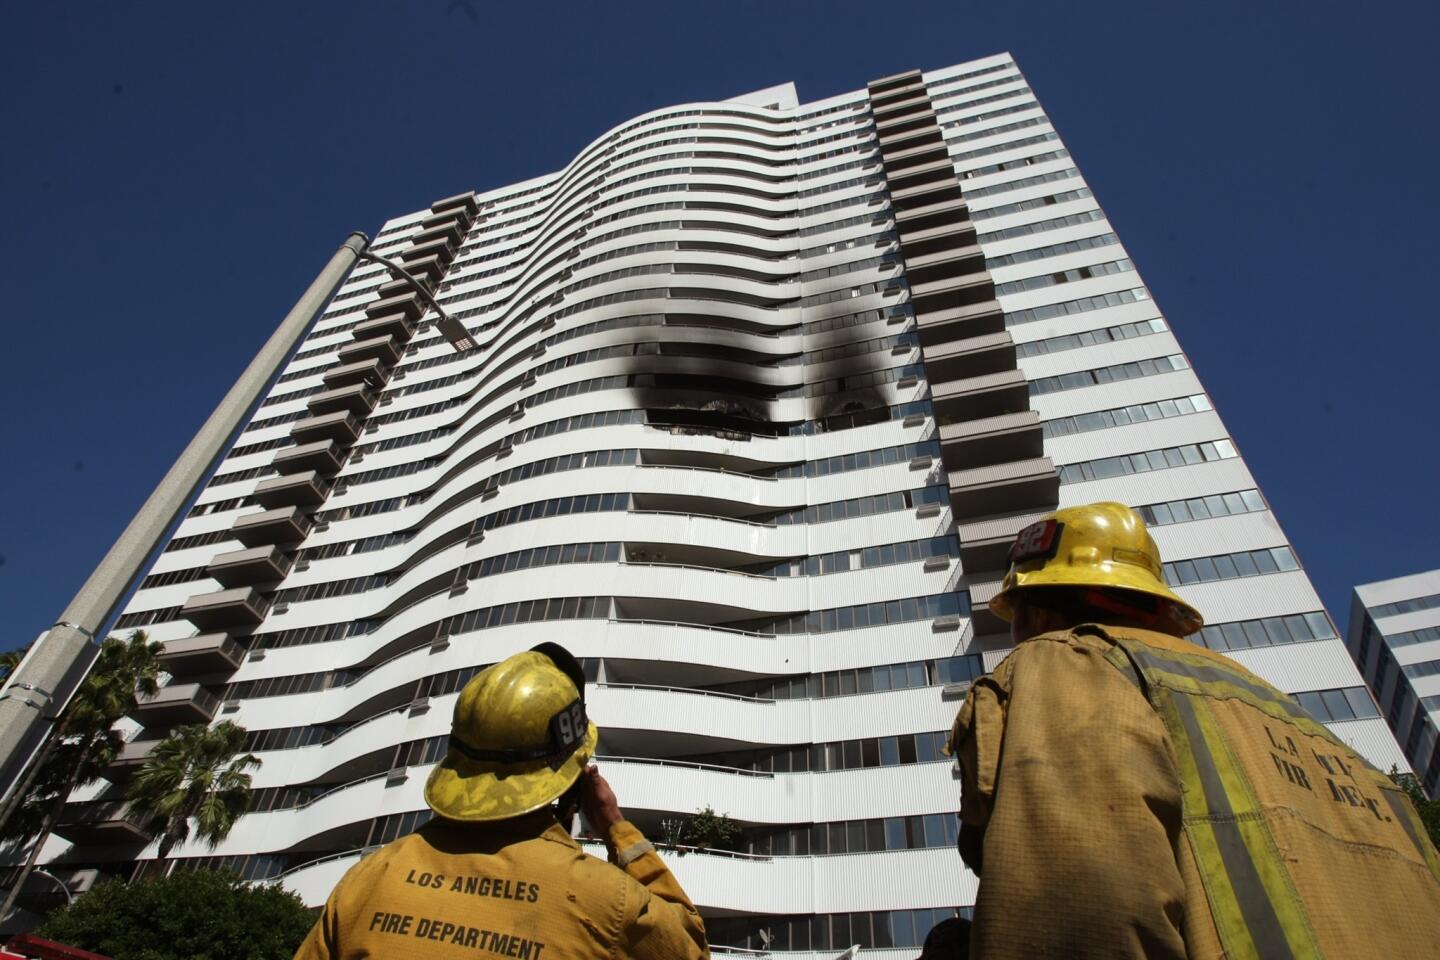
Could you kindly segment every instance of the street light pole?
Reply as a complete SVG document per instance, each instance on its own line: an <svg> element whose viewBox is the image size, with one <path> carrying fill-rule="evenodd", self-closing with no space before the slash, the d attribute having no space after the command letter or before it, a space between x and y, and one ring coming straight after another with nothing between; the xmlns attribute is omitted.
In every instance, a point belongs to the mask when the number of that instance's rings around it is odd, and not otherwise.
<svg viewBox="0 0 1440 960"><path fill-rule="evenodd" d="M0 689L0 801L9 796L26 766L88 670L121 602L203 485L303 337L368 246L367 236L355 231L343 243L198 432L54 624L34 644Z"/></svg>

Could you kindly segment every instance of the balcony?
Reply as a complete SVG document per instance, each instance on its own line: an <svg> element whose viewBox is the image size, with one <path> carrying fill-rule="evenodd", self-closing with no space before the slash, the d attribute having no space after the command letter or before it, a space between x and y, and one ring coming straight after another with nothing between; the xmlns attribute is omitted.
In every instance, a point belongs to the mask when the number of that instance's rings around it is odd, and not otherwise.
<svg viewBox="0 0 1440 960"><path fill-rule="evenodd" d="M973 378L1016 368L1017 362L1013 341L1008 330L933 345L924 349L927 377L933 384Z"/></svg>
<svg viewBox="0 0 1440 960"><path fill-rule="evenodd" d="M77 845L110 845L143 844L152 840L153 836L145 827L145 820L131 811L128 803L122 800L67 805L62 812L59 822L53 832Z"/></svg>
<svg viewBox="0 0 1440 960"><path fill-rule="evenodd" d="M475 218L474 211L458 208L451 208L438 213L433 213L418 223L422 232L453 222L459 224L462 230L467 230Z"/></svg>
<svg viewBox="0 0 1440 960"><path fill-rule="evenodd" d="M935 112L928 102L920 109L889 113L875 119L875 125L877 132L882 138L888 135L912 131L925 127L938 127ZM924 99L928 101L928 96Z"/></svg>
<svg viewBox="0 0 1440 960"><path fill-rule="evenodd" d="M347 445L354 443L363 427L361 423L351 412L342 409L327 413L315 414L293 424L290 435L299 443L307 443L325 439L334 440Z"/></svg>
<svg viewBox="0 0 1440 960"><path fill-rule="evenodd" d="M447 263L454 257L457 248L456 244L443 240L435 240L415 245L409 248L402 253L400 261L408 270L413 262L431 256L435 256Z"/></svg>
<svg viewBox="0 0 1440 960"><path fill-rule="evenodd" d="M922 345L927 348L939 344L1004 331L1004 314L997 301L991 299L963 306L940 307L916 311L919 337Z"/></svg>
<svg viewBox="0 0 1440 960"><path fill-rule="evenodd" d="M913 88L924 90L923 73L917 69L891 75L871 81L867 84L867 91L870 98L873 102L882 98L889 98Z"/></svg>
<svg viewBox="0 0 1440 960"><path fill-rule="evenodd" d="M412 274L421 279L433 281L443 274L449 262L449 258L443 259L437 255L427 255L405 263L406 269Z"/></svg>
<svg viewBox="0 0 1440 960"><path fill-rule="evenodd" d="M952 506L957 523L996 514L1051 509L1058 501L1059 478L1052 461L1046 456L1029 460L1008 462L991 466L949 472L949 483Z"/></svg>
<svg viewBox="0 0 1440 960"><path fill-rule="evenodd" d="M1038 413L1032 409L1018 412L942 425L939 431L943 459L948 469L960 469L991 465L1007 461L1032 459L1043 455L1043 434Z"/></svg>
<svg viewBox="0 0 1440 960"><path fill-rule="evenodd" d="M884 157L884 166L887 173L893 173L936 160L944 160L949 164L947 147L942 141L923 144L919 146L892 152Z"/></svg>
<svg viewBox="0 0 1440 960"><path fill-rule="evenodd" d="M1028 383L1020 369L1011 369L967 379L932 383L932 399L938 422L942 424L954 424L1021 412L1029 409L1029 396Z"/></svg>
<svg viewBox="0 0 1440 960"><path fill-rule="evenodd" d="M433 202L430 207L432 214L438 214L454 212L461 212L472 214L478 209L478 202L473 191L462 193Z"/></svg>
<svg viewBox="0 0 1440 960"><path fill-rule="evenodd" d="M386 282L375 288L377 296L377 302L405 295L413 295L416 291L415 286L406 278L400 277Z"/></svg>
<svg viewBox="0 0 1440 960"><path fill-rule="evenodd" d="M1015 537L1021 529L1047 515L1043 510L998 517L989 517L959 525L957 531L961 544L961 564L970 576L989 571L994 571L996 575L1003 575L1008 563L1008 554ZM972 603L976 599L972 591Z"/></svg>
<svg viewBox="0 0 1440 960"><path fill-rule="evenodd" d="M216 695L197 683L172 684L162 688L152 697L140 696L133 717L147 727L156 727L190 723L210 723L214 718L221 702Z"/></svg>
<svg viewBox="0 0 1440 960"><path fill-rule="evenodd" d="M362 383L377 387L383 385L387 377L389 368L378 360L372 359L349 363L330 368L324 373L322 379L327 388Z"/></svg>
<svg viewBox="0 0 1440 960"><path fill-rule="evenodd" d="M113 783L120 783L125 781L146 764L160 740L156 739L130 741L124 744L106 768L103 777Z"/></svg>
<svg viewBox="0 0 1440 960"><path fill-rule="evenodd" d="M230 531L233 537L248 547L296 542L303 539L313 524L310 518L300 507L290 506L240 516L234 523Z"/></svg>
<svg viewBox="0 0 1440 960"><path fill-rule="evenodd" d="M986 272L984 254L977 243L973 231L952 228L943 234L901 246L906 258L906 274L912 287Z"/></svg>
<svg viewBox="0 0 1440 960"><path fill-rule="evenodd" d="M253 498L263 507L270 509L286 506L307 505L316 505L323 502L331 487L313 470L306 471L267 479L257 486Z"/></svg>
<svg viewBox="0 0 1440 960"><path fill-rule="evenodd" d="M877 124L894 118L907 116L929 108L931 103L928 95L923 86L906 92L905 96L892 97L877 105L872 104L872 114Z"/></svg>
<svg viewBox="0 0 1440 960"><path fill-rule="evenodd" d="M406 292L375 301L366 306L365 312L368 317L381 317L395 312L413 320L417 319L424 310L419 297L408 282L405 282Z"/></svg>
<svg viewBox="0 0 1440 960"><path fill-rule="evenodd" d="M201 594L190 597L182 607L178 617L187 620L203 631L216 630L225 630L236 627L253 626L261 622L269 610L271 604L252 587L241 587Z"/></svg>
<svg viewBox="0 0 1440 960"><path fill-rule="evenodd" d="M361 415L367 415L374 407L378 399L378 392L364 383L358 383L329 390L311 397L306 404L311 414L323 414L338 411L347 411Z"/></svg>
<svg viewBox="0 0 1440 960"><path fill-rule="evenodd" d="M207 566L206 574L226 588L251 586L279 581L289 572L293 562L292 558L280 551L278 547L267 544L247 549L222 553L214 557Z"/></svg>
<svg viewBox="0 0 1440 960"><path fill-rule="evenodd" d="M396 337L403 341L408 341L413 335L417 325L402 313L393 313L374 317L356 325L352 332L354 340L362 340L377 336L387 335Z"/></svg>
<svg viewBox="0 0 1440 960"><path fill-rule="evenodd" d="M159 660L173 677L228 673L238 669L245 656L246 648L243 644L226 632L200 634L189 638L165 641Z"/></svg>
<svg viewBox="0 0 1440 960"><path fill-rule="evenodd" d="M283 475L295 474L304 471L308 471L332 474L338 471L344 462L344 452L334 441L327 440L280 449L272 462L272 466Z"/></svg>
<svg viewBox="0 0 1440 960"><path fill-rule="evenodd" d="M955 183L954 168L947 156L939 154L923 163L913 164L903 169L897 169L887 162L885 167L892 196L918 186L943 181Z"/></svg>
<svg viewBox="0 0 1440 960"><path fill-rule="evenodd" d="M878 137L882 158L886 158L893 153L910 150L923 145L943 143L943 136L940 128L933 123L914 129L910 129L882 134Z"/></svg>
<svg viewBox="0 0 1440 960"><path fill-rule="evenodd" d="M413 244L419 245L437 240L458 244L465 235L468 225L463 220L452 217L439 220L434 226L424 228L410 238Z"/></svg>
<svg viewBox="0 0 1440 960"><path fill-rule="evenodd" d="M338 356L341 363L347 365L357 362L371 360L390 365L396 364L401 355L401 349L393 337L383 336L350 343L338 351Z"/></svg>
<svg viewBox="0 0 1440 960"><path fill-rule="evenodd" d="M902 248L910 241L917 238L922 232L942 227L948 227L971 220L966 202L962 199L950 198L925 206L918 206L896 211L895 218L901 241Z"/></svg>

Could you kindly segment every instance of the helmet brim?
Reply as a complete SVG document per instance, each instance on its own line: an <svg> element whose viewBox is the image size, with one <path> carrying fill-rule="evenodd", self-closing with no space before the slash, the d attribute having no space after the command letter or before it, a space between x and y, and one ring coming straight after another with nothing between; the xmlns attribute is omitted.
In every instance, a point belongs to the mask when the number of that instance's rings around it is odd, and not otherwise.
<svg viewBox="0 0 1440 960"><path fill-rule="evenodd" d="M1188 635L1201 629L1205 620L1197 609L1177 595L1162 582L1149 576L1147 572L1128 564L1109 562L1086 568L1071 566L1058 567L1052 566L1029 571L1012 571L1006 576L1001 589L989 602L989 610L1002 621L1009 622L1013 619L1016 596L1023 590L1041 587L1091 587L1138 593L1170 602L1176 609L1178 626Z"/></svg>
<svg viewBox="0 0 1440 960"><path fill-rule="evenodd" d="M450 820L466 822L490 822L521 816L546 806L572 786L594 756L598 740L598 727L590 722L585 739L557 770L542 761L524 764L505 764L472 760L452 748L430 774L424 792L426 802L436 814Z"/></svg>

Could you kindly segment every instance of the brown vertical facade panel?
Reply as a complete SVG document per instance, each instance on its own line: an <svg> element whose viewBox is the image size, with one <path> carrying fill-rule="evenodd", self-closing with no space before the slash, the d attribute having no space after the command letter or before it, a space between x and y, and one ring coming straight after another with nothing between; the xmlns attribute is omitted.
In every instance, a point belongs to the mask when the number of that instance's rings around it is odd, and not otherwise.
<svg viewBox="0 0 1440 960"><path fill-rule="evenodd" d="M988 586L1003 577L1009 540L1027 523L1058 504L1058 475L1044 451L1041 423L1029 405L1028 383L1021 371L969 212L921 72L911 71L870 82L868 92L919 333L922 358L931 390L944 464L949 474L951 503L961 547L965 586L977 586L972 613L977 637L1004 633L1004 626L984 604Z"/></svg>

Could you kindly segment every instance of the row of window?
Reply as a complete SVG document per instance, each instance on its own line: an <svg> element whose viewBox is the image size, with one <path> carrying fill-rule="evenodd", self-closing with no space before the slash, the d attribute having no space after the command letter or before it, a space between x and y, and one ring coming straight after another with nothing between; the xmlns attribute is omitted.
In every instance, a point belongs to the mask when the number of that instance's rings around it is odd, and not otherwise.
<svg viewBox="0 0 1440 960"><path fill-rule="evenodd" d="M1165 581L1172 586L1186 585L1299 570L1300 566L1292 550L1287 546L1180 560L1163 564L1162 569Z"/></svg>
<svg viewBox="0 0 1440 960"><path fill-rule="evenodd" d="M1128 259L1121 259L1054 273L1036 276L995 285L995 294L999 296L1041 289L1057 285L1133 271L1133 263Z"/></svg>
<svg viewBox="0 0 1440 960"><path fill-rule="evenodd" d="M958 820L954 813L827 822L772 830L748 831L744 839L745 852L761 856L817 856L932 848L953 848L958 838Z"/></svg>
<svg viewBox="0 0 1440 960"><path fill-rule="evenodd" d="M1168 327L1164 318L1155 318L1148 320L1085 331L1015 344L1016 356L1022 358L1043 355L1100 344L1120 341L1167 331Z"/></svg>
<svg viewBox="0 0 1440 960"><path fill-rule="evenodd" d="M1092 197L1093 195L1089 188L1077 188L1077 189L992 207L971 210L970 219L975 222L1071 202Z"/></svg>
<svg viewBox="0 0 1440 960"><path fill-rule="evenodd" d="M941 505L949 503L949 492L945 487L936 486L912 489L824 503L815 504L778 514L770 522L780 525L823 523L851 518L896 512L926 505Z"/></svg>
<svg viewBox="0 0 1440 960"><path fill-rule="evenodd" d="M947 730L894 736L800 745L788 747L751 749L685 757L680 759L757 772L775 773L834 771L944 761L943 749L948 739Z"/></svg>
<svg viewBox="0 0 1440 960"><path fill-rule="evenodd" d="M1250 489L1242 491L1169 501L1136 507L1137 511L1151 527L1218 517L1264 511L1268 508L1258 490Z"/></svg>
<svg viewBox="0 0 1440 960"><path fill-rule="evenodd" d="M1334 639L1336 634L1327 616L1321 610L1307 613L1205 625L1199 632L1188 639L1212 650L1224 652L1323 639Z"/></svg>
<svg viewBox="0 0 1440 960"><path fill-rule="evenodd" d="M1176 417L1214 409L1203 393L1186 397L1150 402L1045 421L1042 425L1042 433L1045 438L1065 436L1101 429Z"/></svg>
<svg viewBox="0 0 1440 960"><path fill-rule="evenodd" d="M1379 713L1373 700L1364 686L1303 692L1293 694L1294 699L1317 720L1324 722L1341 722L1349 720L1377 717Z"/></svg>
<svg viewBox="0 0 1440 960"><path fill-rule="evenodd" d="M786 617L747 621L737 626L753 632L778 635L831 632L947 617L970 616L968 594L946 593L927 596L817 610Z"/></svg>
<svg viewBox="0 0 1440 960"><path fill-rule="evenodd" d="M821 699L860 694L942 685L970 683L984 673L983 660L976 654L939 659L855 668L773 679L738 681L717 686L710 689L764 700Z"/></svg>
<svg viewBox="0 0 1440 960"><path fill-rule="evenodd" d="M1106 233L1098 235L1046 246L1024 250L1001 256L987 258L985 264L987 269L991 269L1069 254L1116 244L1120 241L1115 233Z"/></svg>
<svg viewBox="0 0 1440 960"><path fill-rule="evenodd" d="M935 908L927 909L882 911L791 917L755 917L711 918L706 921L706 936L712 945L767 952L772 951L845 950L854 945L864 948L919 948L935 925L960 913L968 913L970 908Z"/></svg>
<svg viewBox="0 0 1440 960"><path fill-rule="evenodd" d="M1386 639L1391 647L1402 647L1436 640L1440 640L1440 626L1434 626L1395 634L1387 635Z"/></svg>
<svg viewBox="0 0 1440 960"><path fill-rule="evenodd" d="M1150 300L1148 290L1142 286L1128 290L1114 291L1108 293L1008 312L1005 315L1005 326L1010 327L1026 323L1047 320L1062 316L1072 315L1124 304Z"/></svg>
<svg viewBox="0 0 1440 960"><path fill-rule="evenodd" d="M1077 168L1071 167L1065 169L1003 182L987 187L978 187L965 190L964 195L967 202L1003 193L1080 176ZM1018 227L1010 229L1019 231L1010 236L1020 236L1039 231ZM1087 220L1103 219L1103 215L1098 211L1089 211L1090 215ZM1005 237L992 234L989 239L1005 239ZM998 235L1009 231L997 231ZM987 238L982 236L982 242Z"/></svg>
<svg viewBox="0 0 1440 960"><path fill-rule="evenodd" d="M1440 675L1440 660L1432 660L1402 666L1402 671L1404 675L1413 679L1431 676Z"/></svg>
<svg viewBox="0 0 1440 960"><path fill-rule="evenodd" d="M1070 483L1103 479L1232 458L1239 455L1229 440L1218 441L1185 445L1064 465L1059 468L1060 483Z"/></svg>
<svg viewBox="0 0 1440 960"><path fill-rule="evenodd" d="M1371 616L1378 618L1440 607L1440 594L1436 594L1402 600L1369 608Z"/></svg>
<svg viewBox="0 0 1440 960"><path fill-rule="evenodd" d="M193 582L206 577L206 567L197 567L152 574L145 577L138 588L144 590L176 584Z"/></svg>
<svg viewBox="0 0 1440 960"><path fill-rule="evenodd" d="M784 561L761 571L761 576L774 577L816 576L889 565L914 562L934 557L959 557L959 545L954 536L942 536L923 540L905 541L860 549L838 551Z"/></svg>
<svg viewBox="0 0 1440 960"><path fill-rule="evenodd" d="M1172 372L1189 368L1187 359L1181 353L1162 357L1150 358L1088 370L1074 371L1054 376L1031 380L1028 386L1030 395L1035 396Z"/></svg>
<svg viewBox="0 0 1440 960"><path fill-rule="evenodd" d="M990 165L971 168L965 171L958 172L958 177L963 180L968 180L1001 172L1006 172L1060 159L1065 159L1071 155L1064 148L995 163Z"/></svg>

